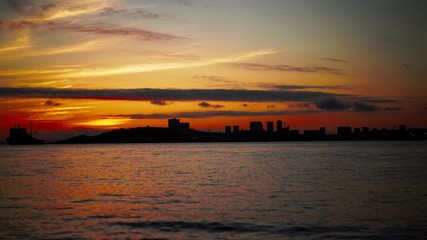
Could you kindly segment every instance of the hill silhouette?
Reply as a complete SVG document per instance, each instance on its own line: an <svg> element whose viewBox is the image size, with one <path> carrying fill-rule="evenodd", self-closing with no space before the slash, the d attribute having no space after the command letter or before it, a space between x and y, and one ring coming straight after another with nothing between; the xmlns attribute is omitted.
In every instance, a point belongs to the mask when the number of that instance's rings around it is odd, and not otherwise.
<svg viewBox="0 0 427 240"><path fill-rule="evenodd" d="M224 134L223 133L207 132L198 131L193 129L179 129L179 130L167 128L151 127L138 127L140 128L119 129L111 130L111 131L94 136L81 135L64 140L55 142L60 144L97 143L145 143L190 142L204 142L231 141L231 138Z"/></svg>

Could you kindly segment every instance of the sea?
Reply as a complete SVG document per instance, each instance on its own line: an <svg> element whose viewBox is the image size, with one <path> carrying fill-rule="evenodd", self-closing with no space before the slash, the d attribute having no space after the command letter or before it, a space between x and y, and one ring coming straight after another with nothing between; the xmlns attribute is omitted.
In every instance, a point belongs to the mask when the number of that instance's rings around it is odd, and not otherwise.
<svg viewBox="0 0 427 240"><path fill-rule="evenodd" d="M370 141L350 142L209 143L129 144L46 145L32 146L0 146L0 239L6 239L427 239L427 141Z"/></svg>

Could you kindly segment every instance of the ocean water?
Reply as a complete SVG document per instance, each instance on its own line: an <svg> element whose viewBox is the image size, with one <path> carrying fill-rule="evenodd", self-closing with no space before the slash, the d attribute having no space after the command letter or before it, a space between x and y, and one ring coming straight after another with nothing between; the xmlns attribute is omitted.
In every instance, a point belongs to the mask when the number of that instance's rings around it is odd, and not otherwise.
<svg viewBox="0 0 427 240"><path fill-rule="evenodd" d="M23 146L0 146L0 238L9 239L288 239L427 239L427 142L302 142L280 143L207 143L161 144L59 145Z"/></svg>

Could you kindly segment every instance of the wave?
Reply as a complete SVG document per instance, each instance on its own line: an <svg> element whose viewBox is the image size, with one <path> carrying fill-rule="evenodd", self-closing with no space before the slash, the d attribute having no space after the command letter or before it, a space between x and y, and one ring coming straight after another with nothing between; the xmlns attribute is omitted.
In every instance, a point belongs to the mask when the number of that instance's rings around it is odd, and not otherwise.
<svg viewBox="0 0 427 240"><path fill-rule="evenodd" d="M271 226L258 225L247 223L232 223L210 222L196 222L174 221L146 221L142 222L115 222L110 224L115 225L124 226L132 228L153 228L162 231L173 232L177 232L184 229L197 230L213 232L240 232L238 233L247 232L262 232L267 231L272 228L275 228Z"/></svg>
<svg viewBox="0 0 427 240"><path fill-rule="evenodd" d="M245 233L260 234L270 236L307 237L311 237L315 236L324 239L422 239L420 236L427 237L427 233L423 229L411 227L412 228L387 228L381 229L358 226L313 226L309 225L303 226L291 226L293 225L284 226L260 225L248 223L230 222L197 222L175 221L150 221L128 222L119 221L110 223L111 225L128 227L135 229L141 228L148 229L154 229L161 232L178 232L187 230L200 231L205 231L211 233L235 233L240 234Z"/></svg>
<svg viewBox="0 0 427 240"><path fill-rule="evenodd" d="M99 194L99 196L104 197L123 197L128 196L130 195L122 194L118 194L106 193L103 193Z"/></svg>

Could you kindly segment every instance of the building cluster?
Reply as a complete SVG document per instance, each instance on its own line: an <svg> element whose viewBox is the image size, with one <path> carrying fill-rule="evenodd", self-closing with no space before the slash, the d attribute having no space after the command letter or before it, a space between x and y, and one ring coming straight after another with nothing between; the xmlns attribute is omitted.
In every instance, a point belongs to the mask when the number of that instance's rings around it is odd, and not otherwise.
<svg viewBox="0 0 427 240"><path fill-rule="evenodd" d="M240 129L239 126L225 126L225 134L231 137L233 141L278 141L290 139L295 139L299 132L298 130L291 130L289 125L284 124L280 119L275 123L270 121L266 123L266 127L264 130L264 123L257 121L250 122L249 126L250 126L249 130Z"/></svg>
<svg viewBox="0 0 427 240"><path fill-rule="evenodd" d="M374 128L371 129L367 127L359 128L353 128L349 126L341 126L337 128L337 133L336 138L340 140L408 140L427 139L427 129L421 128L409 128L405 125L400 125L397 129L393 129L381 128L382 129Z"/></svg>
<svg viewBox="0 0 427 240"><path fill-rule="evenodd" d="M336 134L327 134L325 126L312 130L303 130L291 129L290 126L279 120L275 122L269 121L265 123L258 121L250 121L248 130L241 129L238 125L230 126L225 126L225 133L219 133L216 135L203 135L201 131L190 130L190 124L186 122L181 122L179 118L168 119L168 128L172 133L182 137L191 138L195 138L194 134L198 134L197 139L202 138L207 141L213 139L217 141L302 141L306 140L310 141L331 140L414 140L427 139L427 129L408 128L404 125L400 125L398 129L389 129L383 128L381 129L364 127L362 128L353 128L350 126L339 126L336 130Z"/></svg>
<svg viewBox="0 0 427 240"><path fill-rule="evenodd" d="M427 139L427 129L408 128L404 125L400 125L398 129L388 129L384 128L380 129L374 128L371 129L367 127L359 128L353 128L349 126L338 126L336 134L328 135L326 133L326 128L322 127L316 130L304 130L301 135L299 130L291 130L289 125L285 125L280 119L276 123L276 129L274 129L274 122L267 122L265 130L262 122L250 122L250 129L246 130L240 129L239 126L225 126L225 134L233 136L233 139L242 140L270 140L274 141L289 140L398 140L421 139Z"/></svg>
<svg viewBox="0 0 427 240"><path fill-rule="evenodd" d="M190 129L190 124L186 122L180 122L180 119L174 118L172 119L168 119L168 129L176 131L186 131Z"/></svg>
<svg viewBox="0 0 427 240"><path fill-rule="evenodd" d="M264 131L264 127L262 122L256 121L250 122L250 129L249 131L253 133L265 133L265 132L269 134L278 133L288 132L290 131L290 127L285 125L280 119L276 123L276 131L274 128L274 122L270 121L266 123L266 131ZM239 126L225 126L225 133L228 134L237 133L245 131L245 130L239 128Z"/></svg>

